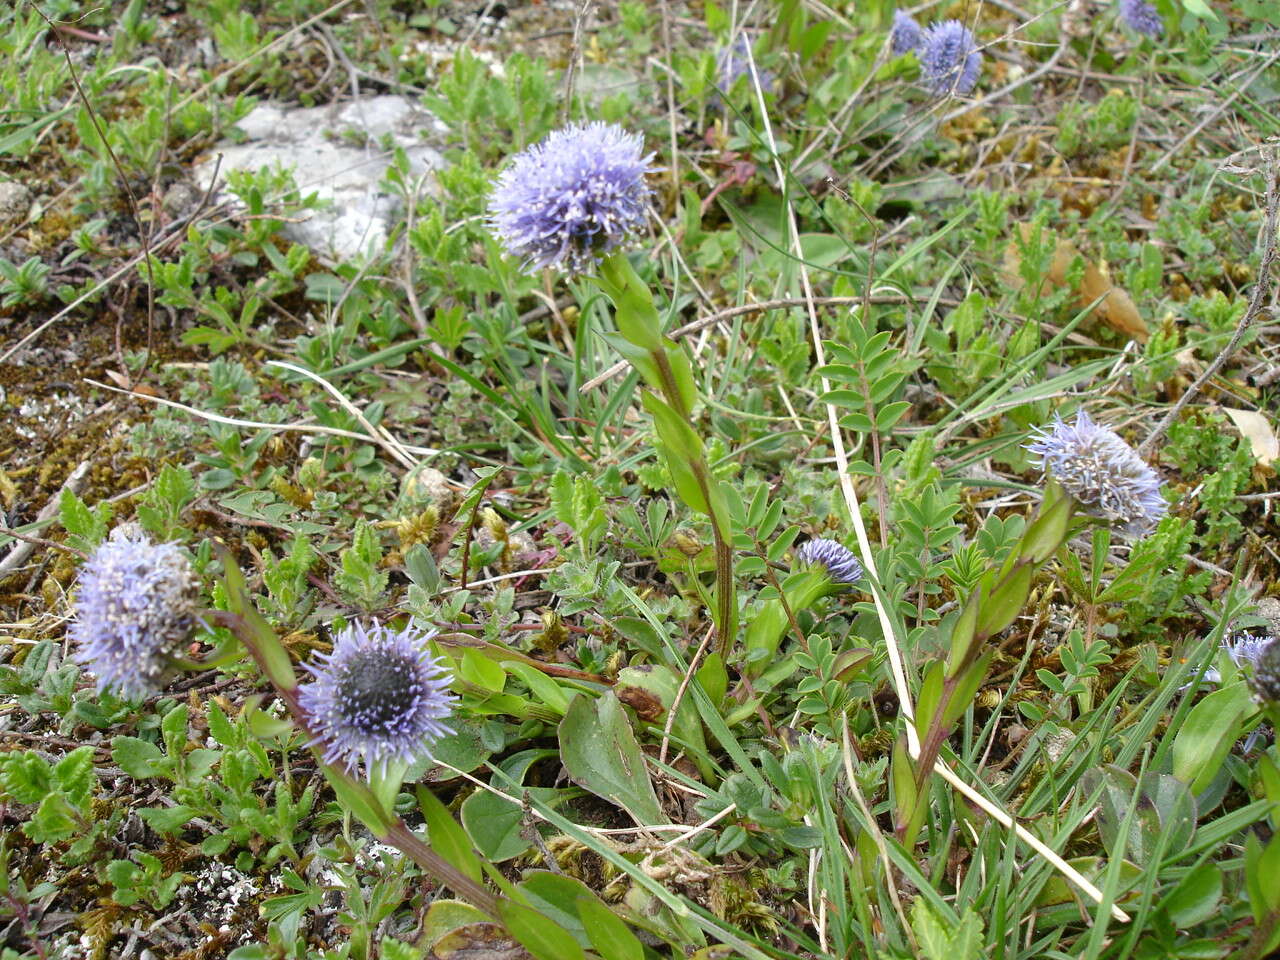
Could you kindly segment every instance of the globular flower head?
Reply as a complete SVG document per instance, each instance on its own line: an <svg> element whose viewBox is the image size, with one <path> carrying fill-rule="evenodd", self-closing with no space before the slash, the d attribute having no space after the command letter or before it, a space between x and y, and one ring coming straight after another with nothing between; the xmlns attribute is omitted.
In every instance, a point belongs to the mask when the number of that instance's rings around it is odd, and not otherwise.
<svg viewBox="0 0 1280 960"><path fill-rule="evenodd" d="M458 700L449 689L450 678L444 666L432 657L427 644L436 632L420 630L412 624L399 631L376 623L368 627L353 622L335 635L332 653L318 656L317 663L304 666L315 681L299 686L298 699L317 738L312 742L323 746L325 762L342 765L352 774L362 758L369 773L384 771L390 761L410 762L429 755L432 743L451 732L447 722Z"/></svg>
<svg viewBox="0 0 1280 960"><path fill-rule="evenodd" d="M489 213L493 228L510 255L523 259L526 270L559 267L573 274L589 271L606 253L622 244L643 227L650 190L645 181L653 155L644 155L642 138L615 125L596 122L566 126L518 154L500 175L490 200Z"/></svg>
<svg viewBox="0 0 1280 960"><path fill-rule="evenodd" d="M721 49L716 55L716 74L718 87L726 93L731 90L738 79L751 74L750 47L751 43L747 35L740 33L732 44ZM761 88L766 93L774 92L776 84L776 77L771 71L757 69L757 74ZM712 102L719 104L719 99L715 98Z"/></svg>
<svg viewBox="0 0 1280 960"><path fill-rule="evenodd" d="M827 539L812 539L802 545L797 552L797 557L800 562L808 566L822 566L834 582L846 584L854 584L863 577L864 572L861 564L851 551L835 540Z"/></svg>
<svg viewBox="0 0 1280 960"><path fill-rule="evenodd" d="M1153 37L1158 36L1162 33L1163 25L1161 18L1153 5L1145 0L1119 0L1119 11L1122 19L1128 27L1136 32Z"/></svg>
<svg viewBox="0 0 1280 960"><path fill-rule="evenodd" d="M1040 457L1038 464L1090 513L1116 524L1122 532L1132 536L1140 536L1148 532L1167 511L1167 505L1160 493L1160 477L1114 431L1093 422L1084 410L1080 410L1074 422L1069 424L1057 417L1052 425L1042 430L1026 448Z"/></svg>
<svg viewBox="0 0 1280 960"><path fill-rule="evenodd" d="M967 95L977 83L982 57L972 32L957 19L930 25L923 33L918 43L917 52L921 65L921 74L924 85L936 96L944 96L950 93Z"/></svg>
<svg viewBox="0 0 1280 960"><path fill-rule="evenodd" d="M895 10L891 32L891 48L894 56L901 56L911 51L918 50L923 39L924 31L916 20L901 10Z"/></svg>
<svg viewBox="0 0 1280 960"><path fill-rule="evenodd" d="M134 524L117 527L106 541L100 544L79 572L79 587L75 602L76 617L68 632L77 645L76 660L97 678L99 690L115 689L125 697L140 698L153 691L176 649L191 636L196 622L197 582L188 559L174 543L155 544Z"/></svg>

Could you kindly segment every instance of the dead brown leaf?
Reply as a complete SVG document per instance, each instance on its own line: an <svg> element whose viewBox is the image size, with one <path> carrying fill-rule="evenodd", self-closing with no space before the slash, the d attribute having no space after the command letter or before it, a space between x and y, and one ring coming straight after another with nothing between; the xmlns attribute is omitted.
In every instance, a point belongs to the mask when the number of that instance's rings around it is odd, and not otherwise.
<svg viewBox="0 0 1280 960"><path fill-rule="evenodd" d="M1086 261L1084 274L1077 289L1077 304L1082 310L1100 299L1095 309L1096 314L1110 327L1123 335L1144 344L1150 338L1147 326L1127 291L1113 283L1103 266ZM1057 237L1053 261L1043 281L1051 288L1061 288L1066 284L1068 271L1079 251L1070 240ZM1019 245L1016 241L1010 243L1005 251L1004 266L1007 279L1015 285L1021 286ZM1024 242L1030 237L1033 227L1024 222L1018 226Z"/></svg>
<svg viewBox="0 0 1280 960"><path fill-rule="evenodd" d="M1280 460L1280 442L1270 421L1260 412L1226 407L1221 407L1222 411L1229 417L1242 435L1249 441L1253 455L1259 464L1268 465Z"/></svg>

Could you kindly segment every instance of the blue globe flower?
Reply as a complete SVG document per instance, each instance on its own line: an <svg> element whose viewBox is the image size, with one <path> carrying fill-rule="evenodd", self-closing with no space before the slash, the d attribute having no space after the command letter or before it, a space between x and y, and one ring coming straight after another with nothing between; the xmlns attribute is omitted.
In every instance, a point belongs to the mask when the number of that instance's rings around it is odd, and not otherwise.
<svg viewBox="0 0 1280 960"><path fill-rule="evenodd" d="M901 10L895 10L891 32L891 48L894 55L899 56L919 49L923 38L924 32L919 23L913 18Z"/></svg>
<svg viewBox="0 0 1280 960"><path fill-rule="evenodd" d="M615 125L597 122L571 125L548 135L544 140L518 154L500 175L490 200L489 213L494 230L510 255L521 258L527 271L556 266L573 274L590 271L603 255L623 244L644 226L650 190L645 181L653 155L644 155L642 138Z"/></svg>
<svg viewBox="0 0 1280 960"><path fill-rule="evenodd" d="M924 31L918 43L917 52L921 65L922 83L937 97L952 93L965 96L975 87L980 70L982 57L972 32L956 19L933 24Z"/></svg>
<svg viewBox="0 0 1280 960"><path fill-rule="evenodd" d="M353 622L336 635L332 652L303 667L314 677L314 682L299 686L298 700L315 734L314 745L322 745L325 763L341 764L352 774L362 759L368 773L384 771L389 761L411 762L429 755L433 743L450 732L447 722L458 700L449 689L450 678L444 666L431 657L428 644L436 631L423 631L411 623L400 631L376 623L369 627Z"/></svg>
<svg viewBox="0 0 1280 960"><path fill-rule="evenodd" d="M797 552L797 559L803 564L809 566L819 566L824 567L832 580L838 583L849 584L855 583L865 575L862 565L850 550L833 539L813 539L802 545Z"/></svg>
<svg viewBox="0 0 1280 960"><path fill-rule="evenodd" d="M1119 10L1121 18L1128 27L1138 33L1154 37L1159 36L1163 29L1163 23L1157 11L1153 5L1145 0L1119 0Z"/></svg>
<svg viewBox="0 0 1280 960"><path fill-rule="evenodd" d="M750 77L751 67L750 51L751 43L746 34L739 34L734 43L721 49L716 55L717 82L720 89L726 93L730 92L738 79L744 76ZM756 69L762 91L770 94L775 90L776 78L771 71Z"/></svg>
<svg viewBox="0 0 1280 960"><path fill-rule="evenodd" d="M139 699L154 691L166 666L179 646L192 635L197 620L195 607L199 587L187 557L173 543L155 544L139 528L130 524L116 528L107 540L98 546L80 571L75 606L75 619L67 631L77 646L75 660L96 676L99 690L115 689L122 696Z"/></svg>
<svg viewBox="0 0 1280 960"><path fill-rule="evenodd" d="M1116 524L1122 533L1138 537L1150 531L1167 511L1167 504L1161 494L1159 476L1115 432L1094 422L1084 410L1080 410L1074 423L1068 424L1057 417L1052 425L1039 431L1027 449L1039 457L1037 464L1056 480L1087 512Z"/></svg>

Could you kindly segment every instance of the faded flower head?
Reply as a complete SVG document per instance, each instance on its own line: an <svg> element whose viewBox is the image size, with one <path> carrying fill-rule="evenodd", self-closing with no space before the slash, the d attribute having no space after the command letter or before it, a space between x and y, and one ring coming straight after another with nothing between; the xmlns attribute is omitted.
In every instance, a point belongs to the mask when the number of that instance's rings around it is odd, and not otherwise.
<svg viewBox="0 0 1280 960"><path fill-rule="evenodd" d="M891 45L892 53L896 56L901 56L920 47L924 32L919 23L913 18L901 10L895 10L891 32Z"/></svg>
<svg viewBox="0 0 1280 960"><path fill-rule="evenodd" d="M726 92L730 91L739 78L745 76L749 77L751 73L751 42L747 35L740 33L732 44L721 49L717 54L716 61L717 82L721 90ZM771 71L761 70L757 66L757 73L762 90L767 93L774 91L776 84L775 76Z"/></svg>
<svg viewBox="0 0 1280 960"><path fill-rule="evenodd" d="M597 122L566 126L518 154L499 177L490 200L489 215L496 233L510 255L522 258L527 270L558 266L573 274L589 271L604 254L624 243L643 227L650 191L645 179L653 155L644 155L642 138L615 125Z"/></svg>
<svg viewBox="0 0 1280 960"><path fill-rule="evenodd" d="M1119 0L1119 11L1122 19L1128 27L1136 32L1152 37L1159 36L1163 30L1163 23L1158 13L1153 5L1145 0Z"/></svg>
<svg viewBox="0 0 1280 960"><path fill-rule="evenodd" d="M79 588L75 602L76 618L68 631L78 648L74 659L97 677L100 692L113 687L124 697L140 698L155 690L161 674L178 647L190 637L195 625L198 584L187 558L174 543L154 544L135 524L117 526L108 539L99 545L79 572Z"/></svg>
<svg viewBox="0 0 1280 960"><path fill-rule="evenodd" d="M818 565L824 567L832 580L838 583L852 584L863 578L864 572L861 564L851 551L836 541L829 539L813 539L802 545L797 552L797 558L803 564L810 567Z"/></svg>
<svg viewBox="0 0 1280 960"><path fill-rule="evenodd" d="M1148 532L1167 511L1167 505L1160 493L1160 477L1114 431L1093 422L1083 408L1070 425L1057 416L1051 426L1041 430L1026 449L1039 456L1038 465L1059 482L1066 491L1090 513L1117 524L1121 531L1131 536L1141 536Z"/></svg>
<svg viewBox="0 0 1280 960"><path fill-rule="evenodd" d="M367 628L354 622L335 635L333 651L304 668L316 679L299 687L298 699L316 735L315 744L323 744L325 762L343 765L352 774L362 758L368 773L383 771L392 760L408 762L429 755L433 742L451 732L446 722L458 701L449 688L450 678L443 665L432 657L427 644L436 632L417 629L412 623L400 631L376 623Z"/></svg>
<svg viewBox="0 0 1280 960"><path fill-rule="evenodd" d="M944 96L950 93L967 95L977 83L982 57L972 32L957 19L933 24L924 30L917 47L923 84L936 96Z"/></svg>
<svg viewBox="0 0 1280 960"><path fill-rule="evenodd" d="M1280 639L1268 634L1258 640L1252 651L1253 669L1250 678L1251 686L1257 698L1265 704L1280 705Z"/></svg>

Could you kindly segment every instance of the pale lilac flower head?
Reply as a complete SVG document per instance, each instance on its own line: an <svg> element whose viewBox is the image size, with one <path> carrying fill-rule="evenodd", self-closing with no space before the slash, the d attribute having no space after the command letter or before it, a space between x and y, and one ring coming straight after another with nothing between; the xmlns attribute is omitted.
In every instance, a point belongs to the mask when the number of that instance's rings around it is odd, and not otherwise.
<svg viewBox="0 0 1280 960"><path fill-rule="evenodd" d="M642 138L615 125L598 122L566 126L518 154L500 175L490 200L489 211L492 227L510 255L521 258L529 271L554 266L575 274L590 271L604 254L625 243L644 226L650 190L644 179L651 168L652 154L644 155Z"/></svg>
<svg viewBox="0 0 1280 960"><path fill-rule="evenodd" d="M458 700L449 689L450 678L444 666L431 657L428 644L436 631L422 631L411 624L399 631L376 623L367 628L354 622L336 634L332 652L303 667L314 677L314 682L299 686L298 700L316 736L312 743L323 746L325 762L342 765L353 775L361 759L368 773L383 772L390 761L412 762L429 755L433 743L450 732L447 722Z"/></svg>
<svg viewBox="0 0 1280 960"><path fill-rule="evenodd" d="M921 64L922 83L936 96L944 96L950 93L966 96L974 87L978 78L982 58L972 32L959 21L950 20L930 25L923 33L916 50Z"/></svg>
<svg viewBox="0 0 1280 960"><path fill-rule="evenodd" d="M1114 431L1093 422L1082 408L1073 423L1066 423L1059 417L1047 428L1039 430L1027 449L1039 457L1037 464L1057 481L1088 512L1111 522L1127 535L1142 536L1151 530L1167 510L1167 503L1161 495L1159 476Z"/></svg>
<svg viewBox="0 0 1280 960"><path fill-rule="evenodd" d="M740 33L732 44L721 49L716 58L717 85L727 95L741 76L751 77L751 41L745 33ZM776 84L776 77L771 71L761 70L757 67L757 75L763 92L770 93L774 91Z"/></svg>
<svg viewBox="0 0 1280 960"><path fill-rule="evenodd" d="M1145 0L1119 0L1119 11L1122 19L1128 27L1136 32L1153 37L1159 36L1163 30L1163 23L1158 13L1153 5Z"/></svg>
<svg viewBox="0 0 1280 960"><path fill-rule="evenodd" d="M1222 640L1220 647L1237 667L1245 668L1255 675L1257 667L1264 653L1272 646L1280 646L1274 637L1265 632L1242 630L1230 637ZM1215 667L1209 667L1202 672L1201 677L1202 682L1221 683L1222 679L1221 672Z"/></svg>
<svg viewBox="0 0 1280 960"><path fill-rule="evenodd" d="M80 571L75 606L76 618L67 632L77 645L75 660L96 676L100 692L112 688L124 697L142 698L156 689L160 677L178 647L190 637L197 621L195 604L199 587L187 557L173 543L155 544L135 524L117 526L108 539L99 545Z"/></svg>
<svg viewBox="0 0 1280 960"><path fill-rule="evenodd" d="M923 38L924 32L919 23L903 11L895 9L891 34L891 46L892 52L896 57L919 49Z"/></svg>
<svg viewBox="0 0 1280 960"><path fill-rule="evenodd" d="M802 545L797 552L798 561L807 566L822 566L834 582L846 584L854 584L863 577L864 572L861 564L850 550L833 539L812 539Z"/></svg>

